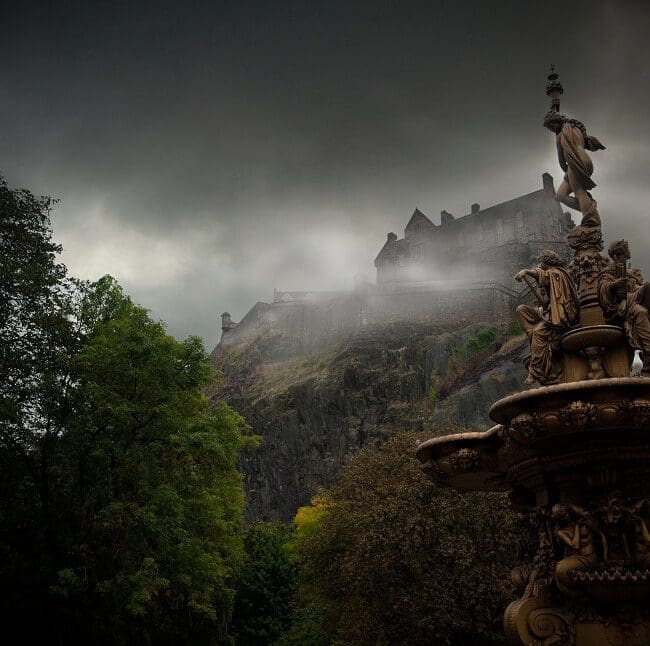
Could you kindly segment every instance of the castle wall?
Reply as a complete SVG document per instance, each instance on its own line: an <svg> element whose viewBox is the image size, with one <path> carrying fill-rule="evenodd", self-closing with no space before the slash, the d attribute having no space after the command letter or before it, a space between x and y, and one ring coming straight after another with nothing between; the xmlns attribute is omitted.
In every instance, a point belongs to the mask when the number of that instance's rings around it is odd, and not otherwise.
<svg viewBox="0 0 650 646"><path fill-rule="evenodd" d="M226 349L264 332L270 330L296 340L304 353L308 353L350 338L365 326L404 320L428 322L446 321L460 324L482 320L499 324L509 321L519 300L518 294L497 284L436 284L428 283L405 288L380 288L372 286L324 301L258 303L235 328L224 332L219 347Z"/></svg>
<svg viewBox="0 0 650 646"><path fill-rule="evenodd" d="M451 284L415 287L410 290L379 290L368 296L364 311L364 320L369 324L390 322L400 320L461 322L490 321L496 323L505 323L511 319L516 305L520 302L518 294L495 284L480 285L459 283L455 285Z"/></svg>
<svg viewBox="0 0 650 646"><path fill-rule="evenodd" d="M511 319L515 308L521 299L520 286L513 283L513 277L520 268L533 266L542 249L551 249L568 259L566 235L573 225L556 200L552 177L544 173L542 189L483 210L475 203L470 214L457 219L445 211L441 212L441 225L435 225L417 208L405 228L405 238L401 239L391 232L375 261L377 269L377 285L364 287L348 293L324 292L275 292L273 303L257 303L237 325L227 318L219 348L228 348L267 330L273 330L293 339L305 353L349 338L364 326L401 320L464 323L480 320L501 323Z"/></svg>
<svg viewBox="0 0 650 646"><path fill-rule="evenodd" d="M445 279L451 276L468 281L496 280L510 286L514 272L512 258L516 258L519 269L535 259L529 252L537 247L556 249L559 244L563 251L566 247L566 236L573 224L556 200L552 177L544 173L542 189L482 210L477 204L472 206L472 213L457 219L443 210L440 225L435 225L417 209L405 229L405 238L399 239L391 233L375 261L378 284L397 283L407 284L415 281Z"/></svg>

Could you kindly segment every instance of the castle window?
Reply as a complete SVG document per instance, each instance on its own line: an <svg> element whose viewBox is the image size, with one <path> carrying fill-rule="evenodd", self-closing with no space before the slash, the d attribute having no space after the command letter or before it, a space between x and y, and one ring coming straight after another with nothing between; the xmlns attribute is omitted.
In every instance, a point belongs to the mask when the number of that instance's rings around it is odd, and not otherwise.
<svg viewBox="0 0 650 646"><path fill-rule="evenodd" d="M457 240L459 248L464 246L464 236L462 231L459 231L457 235Z"/></svg>
<svg viewBox="0 0 650 646"><path fill-rule="evenodd" d="M515 217L516 228L523 228L524 224L523 219L523 212L521 211L517 211Z"/></svg>
<svg viewBox="0 0 650 646"><path fill-rule="evenodd" d="M481 223L478 223L476 229L476 239L477 241L481 241L484 239L483 228Z"/></svg>
<svg viewBox="0 0 650 646"><path fill-rule="evenodd" d="M497 240L501 240L503 237L503 222L502 218L497 218L496 223L496 236Z"/></svg>

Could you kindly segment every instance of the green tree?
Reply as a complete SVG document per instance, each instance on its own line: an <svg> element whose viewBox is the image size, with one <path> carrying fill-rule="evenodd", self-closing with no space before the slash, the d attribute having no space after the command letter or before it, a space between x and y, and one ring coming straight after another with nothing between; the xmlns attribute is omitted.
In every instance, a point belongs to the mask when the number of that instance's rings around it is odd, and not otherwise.
<svg viewBox="0 0 650 646"><path fill-rule="evenodd" d="M299 598L301 609L284 643L293 644L292 634L305 633L310 624L313 631L327 634L333 644L424 644L484 645L502 643L500 617L508 599L507 577L513 548L509 527L513 520L501 495L464 495L433 485L422 473L414 454L417 436L411 432L394 436L383 447L362 449L340 473L336 484L298 512L291 548L299 568Z"/></svg>
<svg viewBox="0 0 650 646"><path fill-rule="evenodd" d="M0 494L0 574L13 602L2 606L11 622L21 608L48 607L41 595L47 581L53 578L53 565L60 556L56 517L50 484L52 476L49 460L61 431L62 420L68 413L68 397L71 381L69 355L78 351L78 336L70 316L73 306L74 283L67 278L65 266L55 260L62 248L52 241L49 216L53 201L48 198L38 198L25 190L11 190L0 176Z"/></svg>
<svg viewBox="0 0 650 646"><path fill-rule="evenodd" d="M235 571L242 557L241 519L244 500L237 458L239 451L252 443L243 419L225 405L211 407L202 391L215 378L201 341L193 336L180 343L166 333L163 324L153 320L145 309L134 304L108 276L93 284L70 281L55 258L59 248L52 243L47 216L50 202L1 185L2 246L2 367L5 372L0 409L0 500L0 572L10 597L3 607L3 627L21 635L21 643L153 643L212 643L225 640L233 602ZM4 347L16 340L21 352Z"/></svg>
<svg viewBox="0 0 650 646"><path fill-rule="evenodd" d="M237 644L242 646L255 645L263 646L274 643L289 626L296 589L296 569L290 558L287 547L291 532L279 522L257 522L247 528L244 539L245 559L239 571L235 604L231 629Z"/></svg>

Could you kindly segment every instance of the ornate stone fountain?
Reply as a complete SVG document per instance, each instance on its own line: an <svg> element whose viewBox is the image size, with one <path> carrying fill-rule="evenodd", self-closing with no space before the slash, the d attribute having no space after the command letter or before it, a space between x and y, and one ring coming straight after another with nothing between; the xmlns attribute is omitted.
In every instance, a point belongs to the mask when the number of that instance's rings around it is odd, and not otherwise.
<svg viewBox="0 0 650 646"><path fill-rule="evenodd" d="M586 151L605 148L579 122L559 114L562 87L553 69L546 89L552 105L544 124L556 134L560 165L566 174L556 198L582 213L582 222L570 233L568 242L575 255L568 266L553 252L543 252L538 269L520 271L516 279L527 281L537 301L536 306L521 306L516 313L529 338L531 347L528 382L542 384L496 401L489 412L496 425L484 433L472 432L435 438L420 445L416 454L429 478L461 490L508 491L514 508L523 515L528 537L523 543L523 562L510 575L521 596L505 609L504 628L508 645L519 646L570 646L650 645L650 378L650 325L648 321L650 290L638 271L628 269L629 247L622 239L611 244L605 259L598 209L591 194L593 165ZM644 367L640 377L630 377L635 348L641 351Z"/></svg>

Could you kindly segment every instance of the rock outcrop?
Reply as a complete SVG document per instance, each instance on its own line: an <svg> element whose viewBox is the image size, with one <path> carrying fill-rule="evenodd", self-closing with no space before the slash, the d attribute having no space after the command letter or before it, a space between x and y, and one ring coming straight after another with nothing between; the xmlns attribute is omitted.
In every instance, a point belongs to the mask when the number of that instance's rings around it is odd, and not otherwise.
<svg viewBox="0 0 650 646"><path fill-rule="evenodd" d="M214 353L213 360L223 376L210 394L214 400L225 400L245 417L255 433L263 439L259 448L242 456L242 467L245 474L249 519L271 518L290 521L299 506L306 504L321 486L329 484L338 468L361 446L382 442L400 429L424 432L423 439L464 427L483 430L490 424L486 413L490 403L521 386L526 373L521 362L526 345L522 337L507 336L506 332L478 323L460 329L413 323L397 323L387 326L363 328L351 341L308 356L301 354L299 343L289 337L267 332L226 351Z"/></svg>

